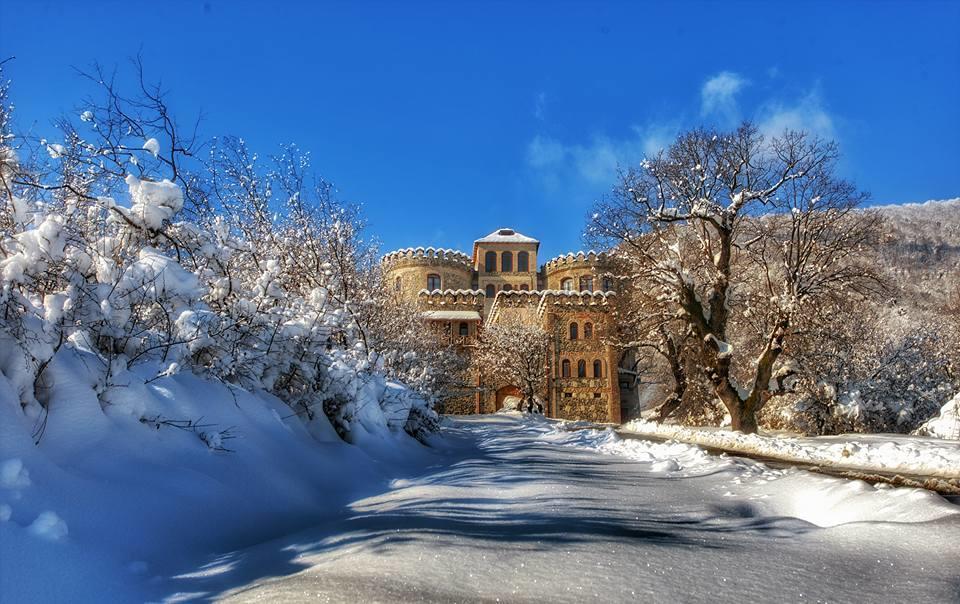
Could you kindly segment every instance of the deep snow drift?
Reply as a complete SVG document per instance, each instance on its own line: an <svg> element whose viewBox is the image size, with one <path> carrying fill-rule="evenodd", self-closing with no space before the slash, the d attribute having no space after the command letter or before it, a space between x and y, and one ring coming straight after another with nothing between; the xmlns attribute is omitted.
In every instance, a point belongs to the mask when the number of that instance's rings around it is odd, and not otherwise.
<svg viewBox="0 0 960 604"><path fill-rule="evenodd" d="M98 395L92 355L65 347L46 370L50 410L45 422L24 415L13 382L0 373L0 602L133 602L165 597L173 574L215 552L244 546L309 526L340 512L344 505L359 497L384 490L391 479L436 457L405 433L401 387L379 378L366 380L353 399L358 403L351 446L340 439L322 412L309 421L294 415L289 406L266 392L252 393L183 372L156 378L158 367L151 364L114 376L114 384Z"/></svg>
<svg viewBox="0 0 960 604"><path fill-rule="evenodd" d="M960 508L925 490L883 488L791 470L771 470L751 461L709 456L695 446L620 440L612 431L566 431L555 422L501 414L450 421L442 444L446 463L424 468L418 476L393 481L388 492L352 502L347 513L311 529L256 546L211 557L204 566L186 571L177 579L183 594L226 597L231 601L535 601L542 602L633 601L954 601L960 587Z"/></svg>

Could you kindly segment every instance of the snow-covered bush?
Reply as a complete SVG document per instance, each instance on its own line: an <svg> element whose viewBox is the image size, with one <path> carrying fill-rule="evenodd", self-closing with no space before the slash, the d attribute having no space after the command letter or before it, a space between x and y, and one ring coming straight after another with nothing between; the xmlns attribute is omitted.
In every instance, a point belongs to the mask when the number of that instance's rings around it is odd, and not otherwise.
<svg viewBox="0 0 960 604"><path fill-rule="evenodd" d="M924 423L914 432L917 434L950 439L960 440L960 392L941 407L938 415Z"/></svg>
<svg viewBox="0 0 960 604"><path fill-rule="evenodd" d="M117 407L118 389L138 388L129 371L140 364L158 368L152 381L185 371L253 391L264 390L284 401L308 424L329 419L346 441L386 431L408 432L422 439L439 421L429 405L433 356L391 373L388 325L373 298L380 292L376 249L361 237L363 226L357 208L335 201L330 184L320 180L307 186L308 162L306 156L289 147L265 169L239 138L214 142L207 164L196 162L197 143L181 137L158 90L144 86L134 112L121 110L129 101L117 94L110 79L100 78L107 100L82 112L79 129L63 120L64 144L41 142L47 154L22 165L16 139L5 129L0 146L3 205L0 217L0 371L15 385L23 412L36 421L35 438L40 439L54 385L46 370L63 354L82 350L103 409ZM147 418L134 407L127 410L149 424L168 425L182 419ZM419 392L390 378L412 378ZM1 123L9 124L6 103L4 107Z"/></svg>
<svg viewBox="0 0 960 604"><path fill-rule="evenodd" d="M824 317L816 328L798 338L790 352L796 374L795 393L774 402L763 416L769 426L814 434L833 434L847 432L910 432L935 414L960 386L953 357L960 340L942 321L926 313L898 308L886 308L878 305L860 305L854 309L837 308L832 317Z"/></svg>

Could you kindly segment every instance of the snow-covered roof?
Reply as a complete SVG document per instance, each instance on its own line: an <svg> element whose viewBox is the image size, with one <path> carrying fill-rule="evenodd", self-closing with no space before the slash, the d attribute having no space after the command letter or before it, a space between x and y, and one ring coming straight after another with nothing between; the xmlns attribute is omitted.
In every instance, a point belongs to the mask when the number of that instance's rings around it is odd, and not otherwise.
<svg viewBox="0 0 960 604"><path fill-rule="evenodd" d="M539 244L539 241L531 237L522 234L510 228L504 228L498 229L486 236L476 240L475 243L532 243Z"/></svg>
<svg viewBox="0 0 960 604"><path fill-rule="evenodd" d="M470 321L479 321L481 318L479 312L475 311L457 311L444 310L440 311L426 311L422 314L424 318L430 320L447 320Z"/></svg>

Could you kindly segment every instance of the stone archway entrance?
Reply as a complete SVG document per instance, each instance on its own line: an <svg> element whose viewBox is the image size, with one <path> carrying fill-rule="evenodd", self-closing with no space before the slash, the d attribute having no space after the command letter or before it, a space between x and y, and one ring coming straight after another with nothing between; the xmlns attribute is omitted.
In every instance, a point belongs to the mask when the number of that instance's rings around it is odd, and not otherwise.
<svg viewBox="0 0 960 604"><path fill-rule="evenodd" d="M504 400L508 397L514 397L522 399L522 393L519 388L512 386L506 386L496 390L496 398L495 411L499 411L503 406Z"/></svg>

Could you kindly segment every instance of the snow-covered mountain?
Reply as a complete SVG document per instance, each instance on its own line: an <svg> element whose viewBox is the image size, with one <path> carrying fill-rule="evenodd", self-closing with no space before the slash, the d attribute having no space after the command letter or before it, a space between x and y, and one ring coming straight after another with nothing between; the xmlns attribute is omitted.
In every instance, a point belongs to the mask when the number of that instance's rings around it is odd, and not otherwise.
<svg viewBox="0 0 960 604"><path fill-rule="evenodd" d="M879 249L880 261L894 285L902 289L902 294L906 299L900 302L905 305L914 305L924 308L935 308L941 306L958 293L960 285L960 197L946 200L876 206L887 220L887 231L883 236Z"/></svg>

